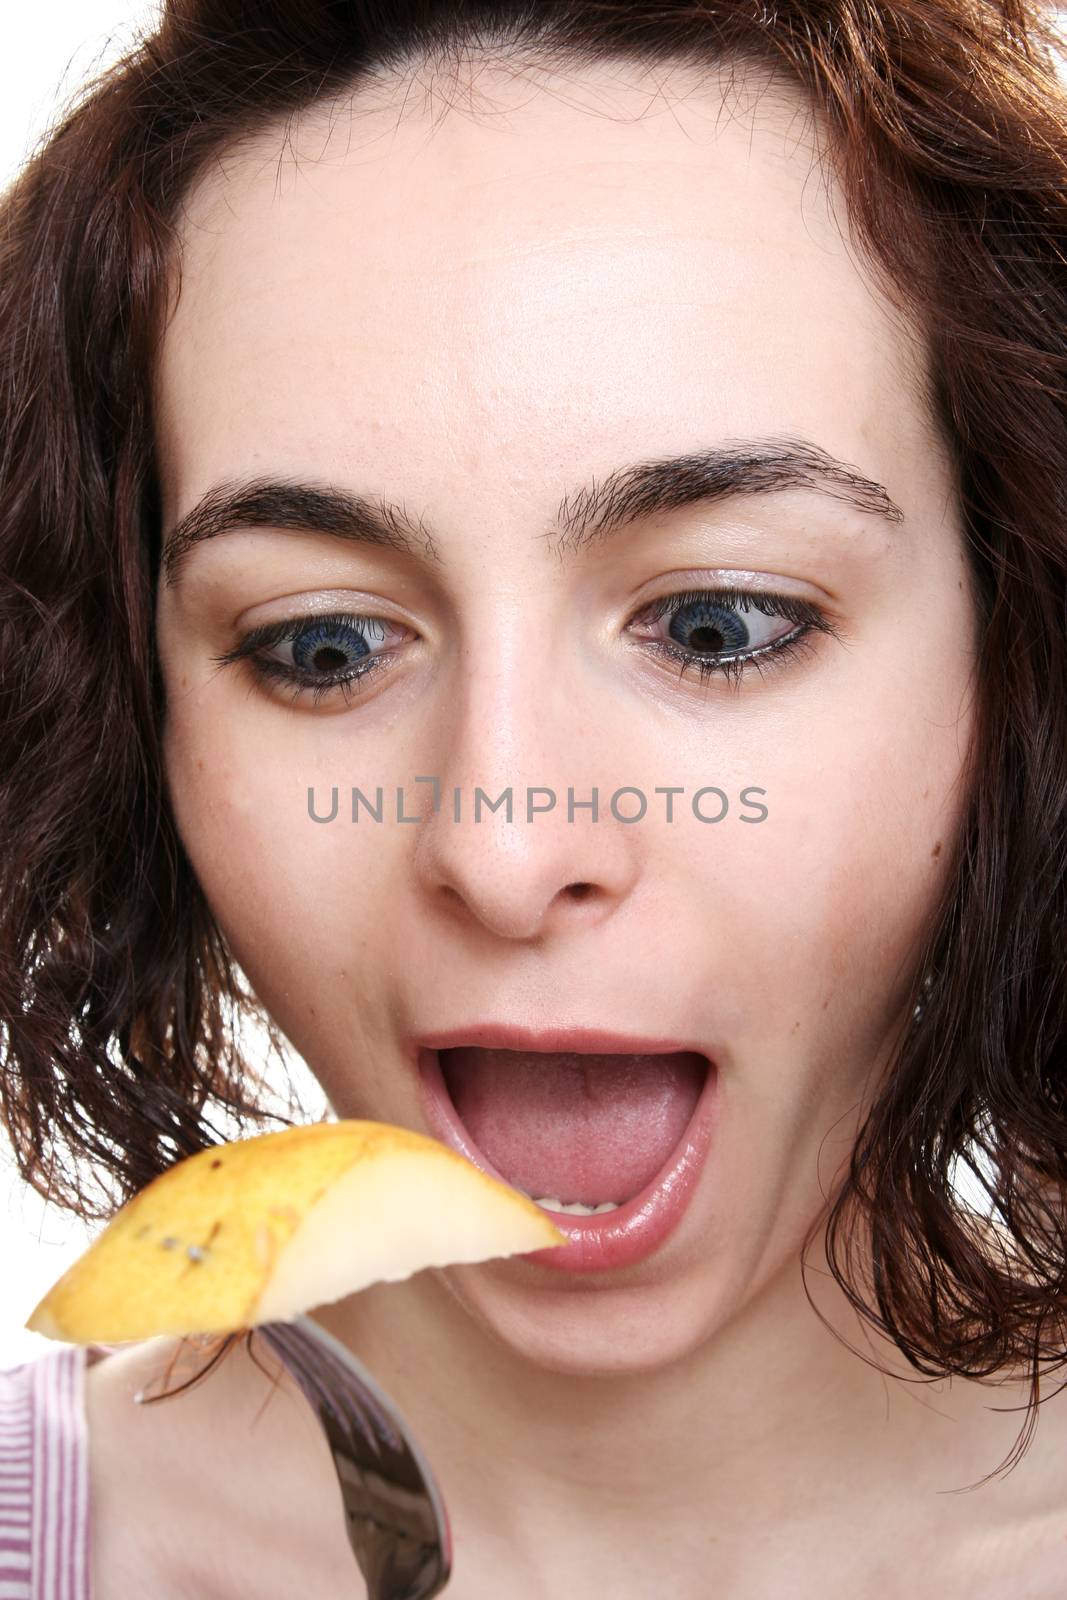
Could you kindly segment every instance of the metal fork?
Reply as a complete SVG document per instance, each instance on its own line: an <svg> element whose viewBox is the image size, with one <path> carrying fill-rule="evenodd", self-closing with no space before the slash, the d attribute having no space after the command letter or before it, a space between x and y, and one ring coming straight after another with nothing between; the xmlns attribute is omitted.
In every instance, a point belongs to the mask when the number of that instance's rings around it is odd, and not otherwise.
<svg viewBox="0 0 1067 1600"><path fill-rule="evenodd" d="M368 1600L427 1600L443 1591L452 1570L452 1541L446 1508L428 1463L392 1401L351 1351L310 1318L304 1316L259 1324L254 1331L263 1336L298 1383L317 1414L332 1453L340 1487L349 1542L366 1581Z"/></svg>

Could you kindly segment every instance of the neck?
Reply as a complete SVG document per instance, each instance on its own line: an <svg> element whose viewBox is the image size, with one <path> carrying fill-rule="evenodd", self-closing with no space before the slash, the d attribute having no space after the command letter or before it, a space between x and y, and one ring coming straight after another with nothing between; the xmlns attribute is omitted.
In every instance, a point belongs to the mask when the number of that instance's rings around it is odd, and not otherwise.
<svg viewBox="0 0 1067 1600"><path fill-rule="evenodd" d="M694 1594L707 1574L698 1552L713 1538L718 1562L742 1564L771 1527L885 1527L886 1539L900 1538L898 1494L927 1499L934 1516L944 1516L942 1492L974 1481L998 1465L1018 1432L1018 1418L996 1428L977 1408L991 1400L977 1385L924 1380L852 1307L830 1275L821 1246L809 1252L808 1289L826 1324L809 1302L795 1261L762 1284L725 1327L666 1365L618 1372L591 1349L583 1372L563 1371L533 1361L490 1333L461 1303L441 1271L426 1271L400 1284L383 1284L316 1311L313 1318L358 1354L396 1401L435 1469L452 1522L469 1549L505 1547L555 1593L574 1586L574 1573L593 1566L617 1596L655 1592L633 1563L633 1528L657 1529L658 1540L645 1539L653 1566L662 1541L693 1554ZM612 1552L622 1571L607 1574L603 1552Z"/></svg>

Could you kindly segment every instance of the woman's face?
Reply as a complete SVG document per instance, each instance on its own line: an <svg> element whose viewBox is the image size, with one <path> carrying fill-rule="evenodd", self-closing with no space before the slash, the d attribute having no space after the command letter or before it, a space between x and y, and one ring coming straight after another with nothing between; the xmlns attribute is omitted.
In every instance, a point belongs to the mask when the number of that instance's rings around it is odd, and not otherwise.
<svg viewBox="0 0 1067 1600"><path fill-rule="evenodd" d="M484 1021L595 1028L693 1041L716 1063L716 1119L710 1155L682 1224L649 1259L594 1281L520 1258L446 1270L441 1279L480 1322L532 1359L569 1371L656 1366L702 1344L796 1258L902 1025L907 988L965 805L976 625L950 468L923 404L923 357L838 231L801 93L780 85L746 99L682 70L653 80L607 67L549 80L485 68L447 106L409 82L316 114L221 161L193 193L184 222L183 290L164 340L156 387L165 530L220 487L273 478L397 508L391 540L354 538L358 515L269 492L200 524L215 536L187 546L157 594L168 780L181 837L219 923L260 998L314 1071L336 1112L434 1132L422 1111L411 1041ZM786 597L791 616L718 602L653 610L674 595L729 588ZM247 655L219 664L253 629L297 619L255 658L304 681L257 673ZM675 458L611 532L604 525L642 469ZM698 666L766 647L738 678ZM510 787L515 807L472 814L477 787L493 800ZM527 789L554 790L556 809L526 816ZM351 822L352 787L385 807ZM308 618L341 611L353 621L315 631ZM361 680L328 688L339 672L374 661ZM858 489L816 457L881 486ZM803 459L776 472L788 443Z"/></svg>

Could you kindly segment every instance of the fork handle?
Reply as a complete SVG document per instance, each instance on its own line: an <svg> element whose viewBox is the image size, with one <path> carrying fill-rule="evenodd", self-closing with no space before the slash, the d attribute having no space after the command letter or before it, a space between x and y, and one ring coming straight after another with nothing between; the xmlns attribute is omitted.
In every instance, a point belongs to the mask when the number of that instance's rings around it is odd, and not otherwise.
<svg viewBox="0 0 1067 1600"><path fill-rule="evenodd" d="M410 1431L404 1428L394 1404L354 1354L307 1316L298 1316L290 1322L268 1322L256 1326L297 1382L320 1419L332 1456L341 1492L349 1541L368 1586L368 1600L431 1600L446 1586L451 1570L451 1535L444 1503L431 1470Z"/></svg>

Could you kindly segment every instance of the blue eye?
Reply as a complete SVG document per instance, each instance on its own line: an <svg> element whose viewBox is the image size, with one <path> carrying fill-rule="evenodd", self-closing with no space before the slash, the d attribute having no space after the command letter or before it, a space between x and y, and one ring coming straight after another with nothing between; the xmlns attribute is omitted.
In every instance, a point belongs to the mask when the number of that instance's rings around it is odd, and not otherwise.
<svg viewBox="0 0 1067 1600"><path fill-rule="evenodd" d="M384 629L376 627L377 618L357 619L357 626L353 627L353 619L334 619L316 617L290 636L293 664L304 674L331 675L342 672L371 655L370 640L377 634L379 643L384 637Z"/></svg>
<svg viewBox="0 0 1067 1600"><path fill-rule="evenodd" d="M679 677L694 666L703 680L718 672L737 686L749 664L762 673L765 667L783 665L790 656L813 647L813 634L821 632L839 639L838 629L816 605L798 598L762 591L727 588L669 594L642 611L634 621L643 627L669 618L668 638L643 640L642 647L680 666ZM793 628L769 628L768 618L794 623Z"/></svg>
<svg viewBox="0 0 1067 1600"><path fill-rule="evenodd" d="M388 664L388 652L375 654L372 647L382 644L390 627L402 635L406 630L383 619L365 615L342 612L286 619L249 631L234 649L212 659L220 666L246 658L259 678L291 685L293 701L311 692L315 703L338 689L347 701L351 688ZM269 652L280 648L283 653L281 658Z"/></svg>

